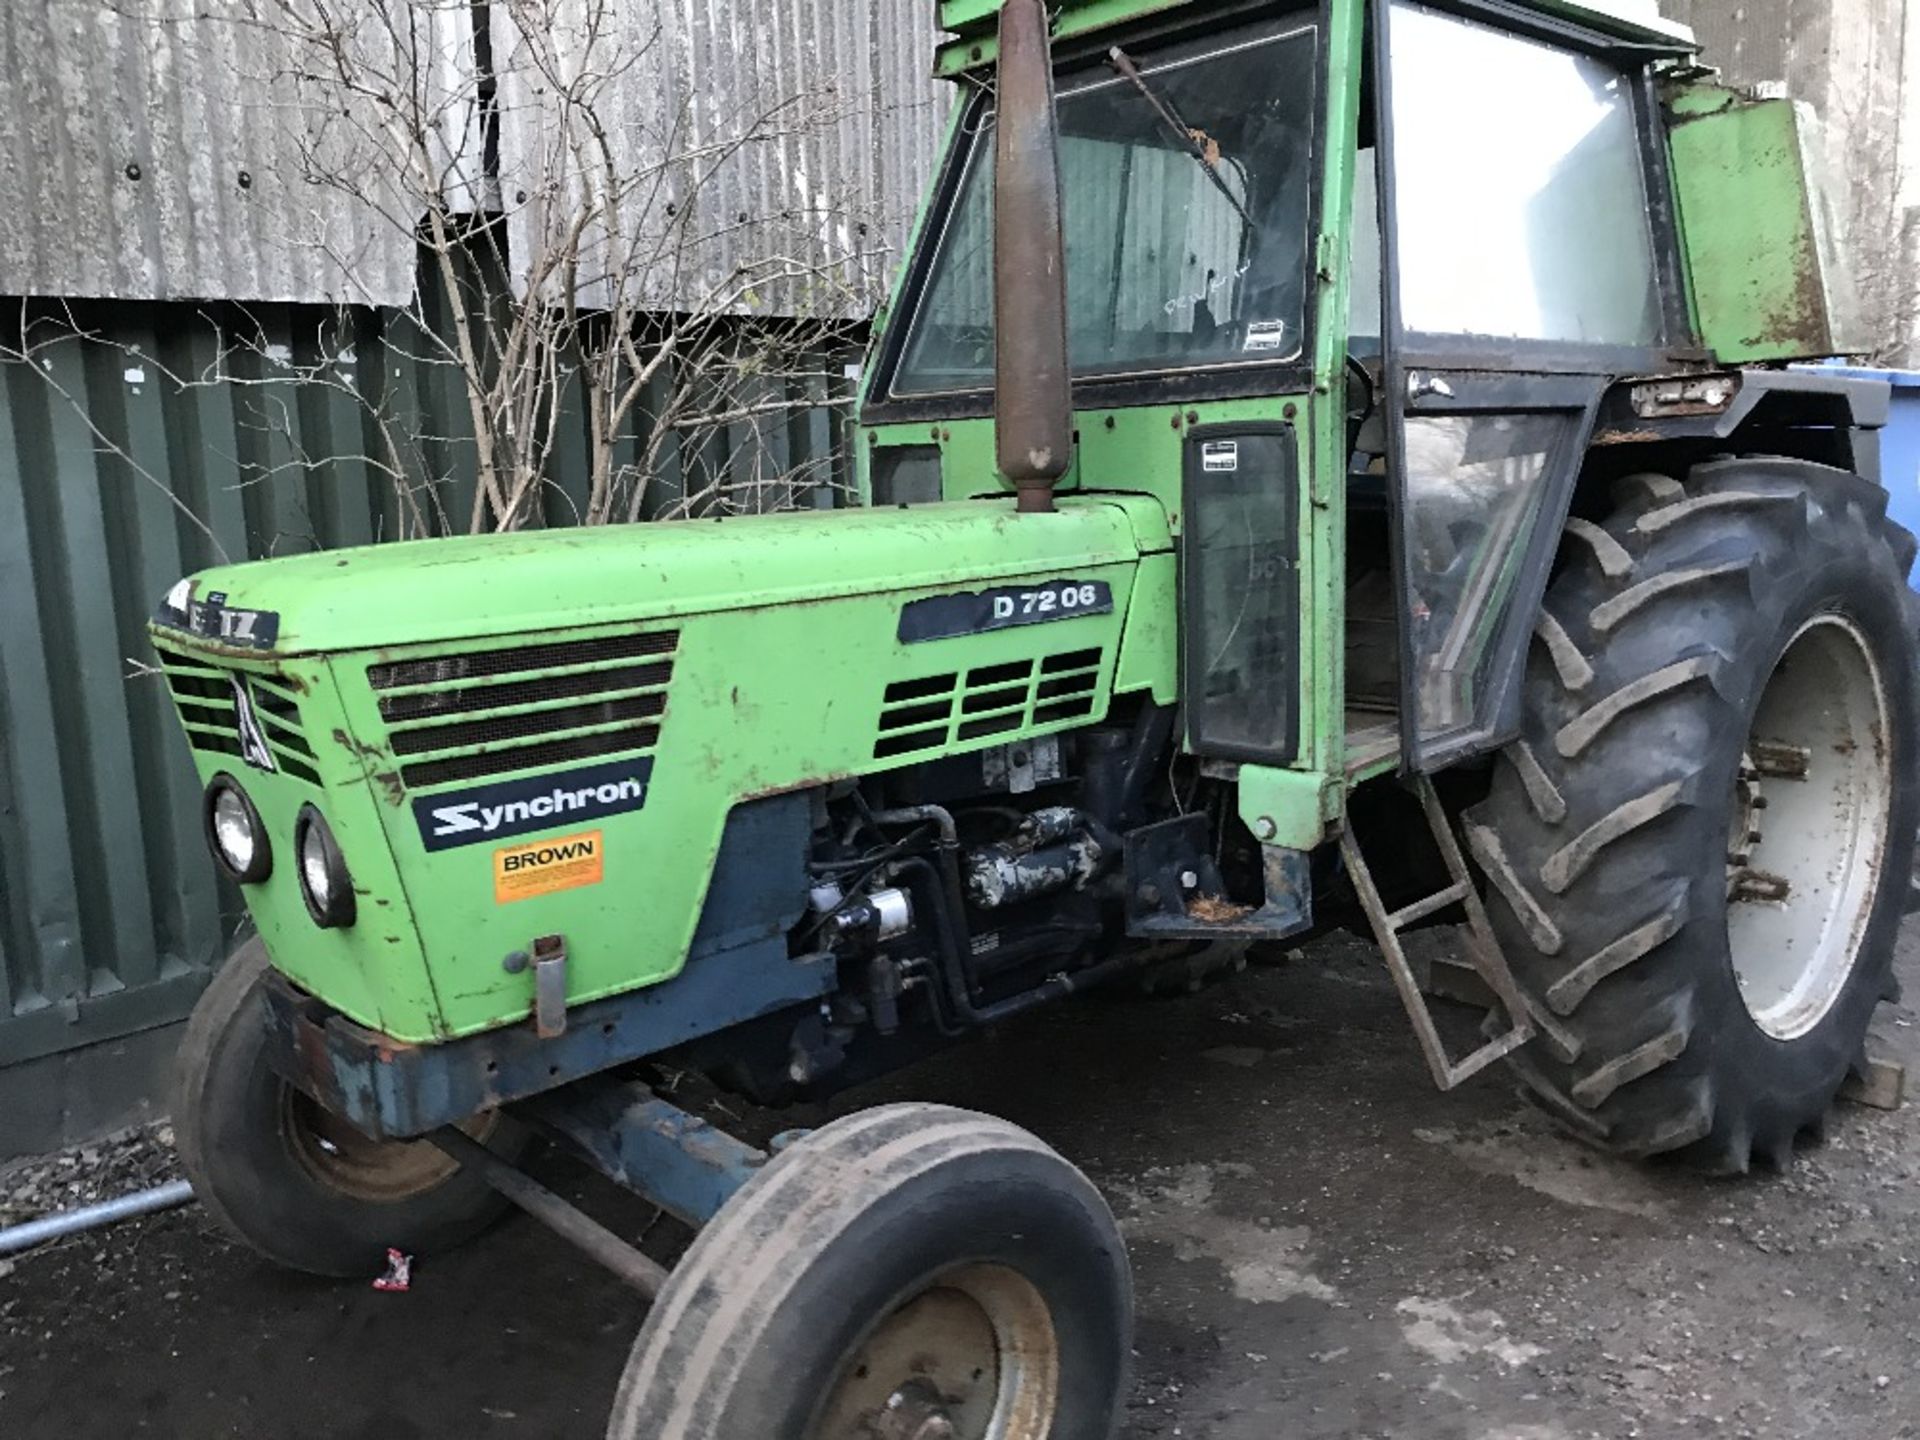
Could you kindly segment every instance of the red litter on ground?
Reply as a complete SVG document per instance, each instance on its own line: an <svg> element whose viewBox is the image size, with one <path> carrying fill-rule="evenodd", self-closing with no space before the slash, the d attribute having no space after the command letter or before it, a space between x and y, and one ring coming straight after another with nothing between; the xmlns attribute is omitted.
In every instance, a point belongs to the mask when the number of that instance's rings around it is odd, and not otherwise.
<svg viewBox="0 0 1920 1440"><path fill-rule="evenodd" d="M384 1273L372 1282L372 1288L378 1291L398 1293L406 1293L410 1288L412 1257L394 1248L387 1248L387 1267Z"/></svg>

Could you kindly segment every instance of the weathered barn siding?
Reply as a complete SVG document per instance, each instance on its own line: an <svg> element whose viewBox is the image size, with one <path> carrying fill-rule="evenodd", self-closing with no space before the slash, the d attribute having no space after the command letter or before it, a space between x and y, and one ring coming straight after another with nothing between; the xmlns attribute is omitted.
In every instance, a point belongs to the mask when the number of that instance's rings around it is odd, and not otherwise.
<svg viewBox="0 0 1920 1440"><path fill-rule="evenodd" d="M239 7L210 7L192 0L36 0L0 5L0 295L285 301L400 304L413 292L412 238L365 197L310 179L311 172L373 176L349 124L337 123L343 103L336 90L290 79L296 52L267 28L202 16L199 11L238 17Z"/></svg>
<svg viewBox="0 0 1920 1440"><path fill-rule="evenodd" d="M0 9L0 295L405 305L413 290L413 225L436 190L460 210L498 207L509 219L520 276L540 258L543 227L563 224L584 191L605 185L579 141L581 111L606 124L617 173L631 187L619 207L622 234L644 234L676 199L687 206L674 235L692 239L635 277L643 309L692 305L741 265L782 253L811 277L759 287L745 312L865 315L886 282L934 155L949 91L931 80L932 4L841 0L520 0L477 8L465 0L311 7L294 0L211 8L197 0L44 0ZM499 92L498 185L482 174L482 114L492 92L476 56L476 23L486 24ZM608 288L589 273L578 292L585 304L606 303ZM337 39L352 85L331 72Z"/></svg>
<svg viewBox="0 0 1920 1440"><path fill-rule="evenodd" d="M576 295L585 306L705 309L720 295L729 311L846 317L870 314L892 273L940 140L953 91L929 74L936 31L932 4L897 0L670 0L639 6L611 0L549 0L533 7L495 5L490 35L499 81L500 195L520 294L586 203L611 198L612 220L591 226ZM731 301L741 282L759 277L745 302Z"/></svg>

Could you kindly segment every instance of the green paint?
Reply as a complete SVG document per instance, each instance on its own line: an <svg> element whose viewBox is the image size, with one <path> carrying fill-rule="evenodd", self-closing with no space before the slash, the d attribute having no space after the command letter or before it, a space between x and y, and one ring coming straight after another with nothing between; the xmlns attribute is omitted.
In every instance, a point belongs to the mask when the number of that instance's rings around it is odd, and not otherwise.
<svg viewBox="0 0 1920 1440"><path fill-rule="evenodd" d="M450 538L344 550L213 569L199 576L198 592L226 591L233 606L272 609L281 615L278 655L298 655L574 629L641 618L667 618L737 606L748 598L767 608L786 602L895 591L916 580L931 584L955 578L984 581L1031 574L1037 566L1105 560L1110 550L1098 545L1078 560L1049 520L1037 526L1013 522L1010 510L977 507L817 511Z"/></svg>
<svg viewBox="0 0 1920 1440"><path fill-rule="evenodd" d="M1300 473L1308 480L1301 513L1302 644L1300 769L1330 781L1343 776L1345 765L1346 491L1349 456L1346 426L1350 310L1351 216L1358 147L1366 23L1363 0L1333 0L1329 6L1325 162L1321 180L1322 233L1316 247L1314 393L1306 407L1305 433L1310 446ZM1298 822L1313 824L1319 814Z"/></svg>
<svg viewBox="0 0 1920 1440"><path fill-rule="evenodd" d="M1718 85L1689 85L1672 94L1669 140L1675 193L1696 320L1702 340L1724 365L1823 357L1863 348L1847 297L1851 291L1807 160L1818 135L1809 131L1811 115L1790 99L1750 100Z"/></svg>
<svg viewBox="0 0 1920 1440"><path fill-rule="evenodd" d="M266 883L242 887L250 914L278 965L360 1022L405 1040L428 1041L441 1029L440 1008L399 870L385 843L380 788L370 776L393 769L392 761L374 746L363 752L353 741L333 668L325 657L289 658L271 664L218 653L156 628L156 650L169 675L224 685L230 672L275 676L299 697L300 728L311 748L319 785L311 785L287 772L262 775L233 755L202 747L230 742L234 732L231 704L217 711L182 700L179 706L197 771L204 783L223 771L237 778L261 816L272 851L273 869ZM351 868L359 902L357 924L345 929L321 930L309 918L295 883L294 826L300 808L311 801L321 807Z"/></svg>
<svg viewBox="0 0 1920 1440"><path fill-rule="evenodd" d="M279 648L266 658L159 630L203 779L229 769L254 796L278 849L276 874L247 896L276 964L348 1014L403 1041L426 1042L519 1021L530 1011L532 979L500 963L542 934L565 934L574 1002L667 980L684 964L730 810L750 799L883 772L1103 721L1115 696L1180 697L1179 565L1186 455L1193 427L1265 421L1291 427L1298 473L1299 753L1290 766L1241 766L1237 809L1260 839L1304 852L1326 842L1340 824L1346 792L1345 657L1348 294L1367 0L1325 0L1318 15L1326 62L1310 303L1315 332L1302 388L1225 401L1077 407L1077 452L1053 515L1016 517L994 459L993 420L977 416L867 425L857 431L859 484L870 494L874 459L899 446L939 451L943 504L496 536L305 556L206 572L195 591L281 614ZM1792 253L1794 188L1782 173L1800 146L1788 114L1693 90L1674 97L1676 178L1694 277L1712 338L1749 357L1780 331L1757 297L1779 285L1786 257L1759 254L1754 232ZM476 785L643 757L652 762L644 808L533 832L548 837L599 829L606 871L600 884L497 904L494 853L525 836L429 851L413 802L454 800ZM917 644L899 640L901 608L919 598L1058 579L1105 582L1113 611ZM294 814L308 801L323 807L354 870L362 921L347 932L317 931L298 898L290 848ZM523 689L454 718L415 697L473 690L513 668L558 686L622 663L556 656L551 646L635 640L672 661L625 671L624 689L589 698L637 710L583 710L578 695ZM266 776L227 754L231 723L191 691L236 669L271 678L297 695L298 715L268 719L284 769ZM941 54L947 72L990 60L994 0L945 0L940 17L963 38ZM1057 27L1067 37L1171 8L1180 0L1066 0ZM1535 8L1671 49L1675 33L1602 16L1574 0L1530 0ZM586 758L516 755L516 746L555 739L608 749ZM425 662L415 690L377 689L371 669ZM914 225L915 247L929 245L943 218L930 200ZM432 728L479 718L495 728L458 737ZM878 323L898 324L906 298L899 282ZM1042 676L1085 698L1063 707ZM530 739L519 727L550 714L553 726ZM485 779L421 766L485 767ZM532 648L516 662L467 658ZM955 114L948 155L964 142Z"/></svg>
<svg viewBox="0 0 1920 1440"><path fill-rule="evenodd" d="M1341 787L1332 777L1246 764L1240 768L1238 787L1238 812L1252 833L1265 844L1308 852L1325 842L1330 826L1339 819L1343 809Z"/></svg>
<svg viewBox="0 0 1920 1440"><path fill-rule="evenodd" d="M311 746L320 784L249 770L237 757L196 749L201 778L232 772L255 801L275 847L275 873L246 897L277 966L354 1018L402 1041L424 1042L517 1021L530 1011L531 975L507 975L501 958L549 932L567 936L571 1000L582 1001L670 978L682 966L730 809L742 800L1059 731L1105 715L1125 634L1144 649L1127 660L1128 685L1164 689L1171 671L1170 535L1150 500L1071 501L1055 516L1015 518L1008 503L653 525L384 547L206 572L195 593L224 590L233 606L278 610L288 642L272 663L237 657L163 628L155 638L184 674L220 679L227 669L278 673L299 695L299 732ZM604 832L606 876L600 885L496 905L491 864L506 838L432 852L424 848L411 802L514 776L565 773L642 749L409 789L399 776L425 755L397 755L368 667L636 632L678 631L644 809L539 833ZM1047 676L1083 675L1091 702L1072 720L1049 718L1036 673L1011 702L1008 728L970 737L963 728L996 714L947 697L924 747L877 758L888 685L949 675L962 693L970 670L1080 653L1092 658ZM1114 612L913 645L896 638L902 604L958 588L1069 577L1110 583ZM330 820L353 872L361 920L348 930L319 931L298 895L290 838L299 807L311 799ZM190 703L181 716L218 741L233 731ZM546 701L486 711L492 719L565 704ZM1135 610L1135 582L1144 569L1146 611ZM496 741L460 753L501 753ZM547 733L589 735L608 725Z"/></svg>
<svg viewBox="0 0 1920 1440"><path fill-rule="evenodd" d="M1186 434L1195 425L1274 420L1292 425L1303 492L1298 539L1302 578L1301 761L1263 790L1285 833L1307 849L1338 809L1347 214L1357 120L1361 0L1334 0L1326 33L1335 57L1322 199L1331 222L1312 247L1322 273L1312 299L1320 325L1309 393L1082 411L1077 465L1062 484L1059 514L1016 518L995 467L990 419L876 427L861 435L860 479L869 485L872 454L898 444L939 446L948 504L463 538L307 555L204 572L194 593L224 592L229 605L278 612L280 639L270 659L160 629L155 636L182 680L216 681L235 669L268 677L297 694L298 715L266 723L315 778L254 772L229 753L232 719L179 696L201 777L236 774L260 810L277 852L275 873L246 897L278 967L349 1015L401 1041L423 1043L515 1022L530 1012L531 976L505 971L502 960L548 932L567 936L570 998L577 1003L670 978L683 963L730 810L746 799L879 772L1102 720L1116 692L1176 702L1179 688L1178 540ZM413 802L458 800L476 787L643 755L653 761L645 808L534 833L602 832L605 874L600 884L496 904L493 858L521 836L429 851ZM621 691L616 699L660 706L655 734L524 692L483 711L383 713L381 701L489 683L460 673L464 656L636 634L673 632L671 677ZM1113 587L1113 613L914 645L896 638L902 606L919 597L1058 578L1101 580ZM329 817L355 876L361 921L346 931L317 930L299 898L291 847L294 817L310 801ZM571 761L513 760L514 745L619 733L630 748ZM436 725L480 719L509 728L548 711L571 718L542 733L420 740ZM967 706L970 674L1014 662L1029 666L1029 681ZM1070 716L1048 708L1039 666L1082 679L1087 701ZM369 669L427 661L443 667L414 691L376 690ZM429 776L410 766L484 763L485 776ZM594 668L546 661L525 668L564 679ZM931 694L889 703L888 688L915 681ZM938 217L923 209L919 244Z"/></svg>

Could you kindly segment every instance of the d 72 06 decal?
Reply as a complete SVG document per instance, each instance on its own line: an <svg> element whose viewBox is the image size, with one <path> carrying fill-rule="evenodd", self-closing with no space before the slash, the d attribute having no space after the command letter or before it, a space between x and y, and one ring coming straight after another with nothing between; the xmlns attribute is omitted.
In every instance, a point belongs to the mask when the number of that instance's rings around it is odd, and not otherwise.
<svg viewBox="0 0 1920 1440"><path fill-rule="evenodd" d="M902 610L897 637L903 643L914 643L1069 619L1084 615L1112 613L1113 605L1111 586L1105 581L1058 579L1041 583L930 597L908 603Z"/></svg>

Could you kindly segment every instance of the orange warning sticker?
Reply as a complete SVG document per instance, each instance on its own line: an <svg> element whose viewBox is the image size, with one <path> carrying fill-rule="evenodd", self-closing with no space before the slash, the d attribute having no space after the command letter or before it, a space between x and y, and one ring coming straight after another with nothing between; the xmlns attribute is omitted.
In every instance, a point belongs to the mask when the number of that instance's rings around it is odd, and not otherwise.
<svg viewBox="0 0 1920 1440"><path fill-rule="evenodd" d="M603 839L600 830L505 847L494 851L494 879L496 902L502 904L599 883L603 880Z"/></svg>

